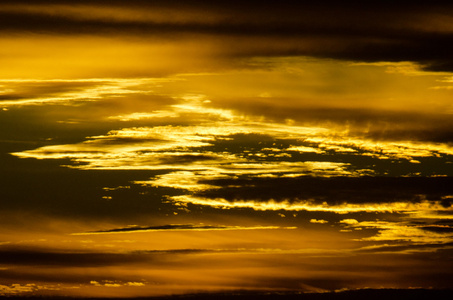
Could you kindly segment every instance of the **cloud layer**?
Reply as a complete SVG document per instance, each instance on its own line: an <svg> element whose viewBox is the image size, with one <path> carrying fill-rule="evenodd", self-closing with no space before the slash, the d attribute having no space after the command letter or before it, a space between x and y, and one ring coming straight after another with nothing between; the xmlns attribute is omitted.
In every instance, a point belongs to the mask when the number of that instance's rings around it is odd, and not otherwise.
<svg viewBox="0 0 453 300"><path fill-rule="evenodd" d="M28 50L23 47L28 42L20 38L32 34L42 35L33 53L28 53L37 58L32 61L36 65L38 58L43 59L47 46L65 50L66 56L60 50L53 58L55 62L84 71L69 61L73 55L83 67L90 68L84 61L94 62L103 51L103 59L115 65L109 66L97 61L98 73L111 74L120 70L125 74L158 74L175 72L178 64L180 72L189 71L190 66L200 70L226 68L230 65L240 65L239 59L261 56L305 56L367 62L390 62L411 61L433 71L451 71L453 63L448 48L452 33L448 25L452 18L452 6L443 4L370 4L364 5L340 4L330 1L324 3L304 2L266 3L251 1L246 3L218 1L213 5L195 1L181 3L130 1L125 5L120 2L96 2L65 1L59 2L46 1L26 2L2 2L0 9L0 30L12 38L6 40L17 53L5 49L1 52L28 61L27 54ZM144 63L150 69L142 68L134 57L140 57L143 65L145 58L151 56L162 58L152 64ZM48 72L70 75L54 69L58 66L47 59L51 67ZM159 48L166 49L171 59L165 59ZM158 62L163 58L168 66L166 71ZM79 42L89 46L82 53ZM102 44L94 36L106 38ZM123 59L129 64L121 64ZM184 59L183 55L193 60Z"/></svg>

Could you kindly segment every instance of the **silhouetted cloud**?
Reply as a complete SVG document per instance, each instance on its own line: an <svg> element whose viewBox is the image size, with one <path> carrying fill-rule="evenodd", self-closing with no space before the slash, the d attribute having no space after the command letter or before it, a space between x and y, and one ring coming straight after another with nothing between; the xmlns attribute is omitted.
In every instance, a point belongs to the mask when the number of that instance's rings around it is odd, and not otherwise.
<svg viewBox="0 0 453 300"><path fill-rule="evenodd" d="M90 253L64 252L42 251L35 249L30 250L20 249L2 250L0 252L0 261L2 264L17 265L48 266L74 266L95 267L124 264L128 264L136 262L143 262L144 258L143 255L135 254L102 253Z"/></svg>
<svg viewBox="0 0 453 300"><path fill-rule="evenodd" d="M117 233L140 232L167 231L184 231L188 230L193 231L201 231L224 230L249 230L272 229L293 229L296 227L289 227L267 226L232 226L210 225L181 224L170 224L172 225L152 226L132 226L123 228L119 228L104 230L94 231L82 233L75 233L72 235L81 235L102 234Z"/></svg>
<svg viewBox="0 0 453 300"><path fill-rule="evenodd" d="M331 205L346 203L356 204L361 203L388 203L402 201L416 203L424 200L441 201L443 196L453 195L453 177L434 177L430 178L418 177L334 177L324 178L305 176L295 178L268 178L204 180L200 183L207 183L221 188L196 193L197 196L215 199L220 198L230 201L241 200L249 200L266 201L271 200L296 202L300 199L309 199L318 203L326 202ZM451 201L444 203L445 207L451 207Z"/></svg>

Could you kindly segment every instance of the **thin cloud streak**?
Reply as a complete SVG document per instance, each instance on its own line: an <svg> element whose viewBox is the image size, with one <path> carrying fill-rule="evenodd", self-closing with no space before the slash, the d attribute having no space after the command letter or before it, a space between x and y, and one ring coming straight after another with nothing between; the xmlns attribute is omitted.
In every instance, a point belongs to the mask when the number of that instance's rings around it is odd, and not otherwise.
<svg viewBox="0 0 453 300"><path fill-rule="evenodd" d="M208 225L181 224L180 224L173 225L151 226L148 227L140 226L132 226L124 228L119 228L104 230L95 231L80 233L74 233L71 235L83 235L104 234L127 233L144 232L167 231L204 231L227 230L260 230L283 229L295 229L298 227L290 227L268 226L230 226Z"/></svg>

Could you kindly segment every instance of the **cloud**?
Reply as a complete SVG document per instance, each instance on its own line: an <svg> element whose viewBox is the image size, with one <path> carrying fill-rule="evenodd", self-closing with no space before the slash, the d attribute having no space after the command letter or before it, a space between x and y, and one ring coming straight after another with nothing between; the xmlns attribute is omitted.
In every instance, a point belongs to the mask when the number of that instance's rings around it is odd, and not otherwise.
<svg viewBox="0 0 453 300"><path fill-rule="evenodd" d="M10 249L0 250L1 257L0 262L3 264L19 266L17 265L49 266L73 266L98 267L114 265L122 265L136 262L143 261L143 255L133 254L103 253L83 253L71 252L49 251L42 251L35 249L16 249L10 246Z"/></svg>
<svg viewBox="0 0 453 300"><path fill-rule="evenodd" d="M317 107L312 104L310 100L291 98L284 99L275 97L270 100L264 100L259 98L233 99L228 103L226 99L222 104L250 114L262 114L269 118L281 122L290 119L302 124L324 126L335 126L346 128L351 135L374 140L383 140L396 141L400 140L425 141L440 143L450 143L453 139L452 122L450 114L434 112L420 111L416 107L413 111L400 109L344 107L336 107L334 103L332 108L325 104L321 104ZM361 107L361 104L354 104Z"/></svg>
<svg viewBox="0 0 453 300"><path fill-rule="evenodd" d="M194 244L210 245L207 249L172 249L152 250L148 247L137 251L142 244L135 245L132 251L112 247L109 251L102 251L95 247L105 238L110 238L104 235L89 237L97 240L83 249L24 249L17 246L2 250L0 257L2 265L14 264L12 268L0 272L3 283L10 287L12 283L32 283L39 282L39 286L48 286L60 284L59 288L67 295L97 295L96 291L104 294L108 288L121 295L148 295L175 293L174 281L178 282L178 292L188 293L198 290L263 290L312 291L316 289L332 290L344 288L358 288L365 285L375 287L385 286L406 287L428 282L435 288L448 286L448 279L435 281L436 276L442 274L451 276L451 264L448 259L452 252L436 253L436 259L427 259L419 253L405 255L389 252L384 256L381 252L357 251L354 247L361 247L365 242L338 241L335 235L322 236L318 232L301 229L297 232L289 231L275 232L275 235L261 234L263 245L275 245L271 248L251 247L244 247L244 240L254 239L262 232L251 232L247 235L231 233L230 247L218 249L219 243L218 237L229 232L204 233L206 240L199 240L202 233L198 232L185 241ZM160 232L155 234L163 239L145 239L159 246L171 239L164 239ZM407 279L408 274L412 274L415 267L419 271L417 279L413 278ZM187 238L188 233L177 235L170 233L173 239ZM318 239L324 239L328 244L319 248ZM78 290L70 290L75 286L79 286Z"/></svg>
<svg viewBox="0 0 453 300"><path fill-rule="evenodd" d="M451 205L449 198L453 193L450 182L452 177L448 162L453 152L447 144L406 141L383 141L360 138L334 128L325 128L269 121L255 116L241 116L235 111L211 107L204 97L199 95L181 96L176 104L166 104L166 110L181 116L158 126L124 127L110 131L106 134L95 135L77 143L59 144L13 153L16 157L43 159L68 159L66 167L88 170L145 170L159 172L146 179L133 180L134 184L144 189L169 188L173 190L169 198L175 203L187 203L225 208L249 207L259 210L300 210L342 213L362 211L388 212L422 210L448 210ZM180 125L176 122L183 116L189 116L189 124ZM99 195L105 199L112 199L110 195ZM161 190L157 194L161 196L168 192ZM153 122L154 116L146 116Z"/></svg>
<svg viewBox="0 0 453 300"><path fill-rule="evenodd" d="M325 220L311 219L310 222L311 223L325 224L329 222L330 221Z"/></svg>
<svg viewBox="0 0 453 300"><path fill-rule="evenodd" d="M205 206L221 209L242 209L246 208L258 211L279 211L283 210L290 211L296 211L319 212L339 214L366 213L418 213L445 212L450 212L452 208L446 208L438 201L422 201L418 203L414 203L403 201L399 202L379 203L367 202L369 203L355 203L329 204L326 202L318 203L311 200L295 199L244 200L236 198L235 200L226 200L223 198L206 198L190 195L181 195L177 196L171 196L167 198L176 204L189 204Z"/></svg>
<svg viewBox="0 0 453 300"><path fill-rule="evenodd" d="M383 244L377 244L369 246L362 247L354 251L360 253L391 254L389 253L411 254L415 255L419 254L446 251L450 251L452 247L452 242L438 243L416 243L418 244L411 243L406 240L403 240L398 242L382 241L387 243Z"/></svg>
<svg viewBox="0 0 453 300"><path fill-rule="evenodd" d="M423 229L423 230L438 233L453 233L453 227L449 226L429 225L431 226L425 226L420 228Z"/></svg>
<svg viewBox="0 0 453 300"><path fill-rule="evenodd" d="M143 282L123 282L119 281L105 280L101 282L95 281L94 280L89 283L95 286L97 286L114 287L131 286L136 287L140 287L145 286L145 283Z"/></svg>
<svg viewBox="0 0 453 300"><path fill-rule="evenodd" d="M273 173L289 176L295 176L315 174L326 176L348 176L362 174L370 171L369 164L384 165L388 169L380 174L404 175L408 174L393 174L389 172L401 172L389 163L385 163L384 158L389 161L404 160L414 163L426 158L447 157L453 153L448 144L408 141L377 141L364 138L354 134L354 129L346 132L336 128L326 128L277 122L256 116L243 116L236 112L229 110L209 107L209 102L203 101L202 95L181 100L176 104L167 104L167 111L179 117L164 120L167 124L157 126L125 127L119 130L111 130L107 134L94 136L83 142L75 144L45 146L37 149L12 154L21 157L47 158L60 159L67 158L79 163L78 168L91 169L165 169L200 170L203 165L212 172L222 169L224 173L241 172L245 174L262 174L264 170L274 169ZM431 169L418 168L428 175L449 175L447 167ZM150 122L163 122L159 117L149 113ZM185 121L185 125L178 124Z"/></svg>
<svg viewBox="0 0 453 300"><path fill-rule="evenodd" d="M450 183L452 179L451 177L433 177L429 178L417 177L348 177L344 176L322 177L301 176L293 178L260 178L238 179L215 179L211 180L205 179L199 183L208 184L218 187L217 188L195 193L196 196L212 199L224 199L231 202L238 200L273 201L277 202L284 201L294 202L308 200L316 204L340 205L344 203L355 204L380 203L391 203L398 202L419 203L427 200L441 202L442 197L453 193ZM445 207L449 208L452 204L445 202Z"/></svg>
<svg viewBox="0 0 453 300"><path fill-rule="evenodd" d="M63 35L85 34L116 35L134 35L165 39L169 36L178 37L195 37L213 44L221 44L227 55L242 57L303 55L334 58L359 61L414 61L424 64L427 69L439 71L451 71L452 60L447 50L451 37L452 31L447 25L453 16L448 13L450 6L434 4L430 5L418 4L405 5L399 4L385 5L376 3L367 5L340 5L336 2L318 3L290 3L280 4L251 1L246 3L231 1L220 1L210 4L193 1L177 4L177 3L130 1L126 5L118 2L109 3L107 8L104 2L83 3L71 1L65 1L57 4L50 2L36 2L32 5L21 2L4 2L0 8L0 31L26 33L30 32ZM172 15L172 18L162 18L163 15Z"/></svg>
<svg viewBox="0 0 453 300"><path fill-rule="evenodd" d="M145 227L143 226L132 226L123 228L119 228L104 230L94 231L82 233L73 233L73 235L83 235L102 234L125 233L144 232L167 231L202 231L225 230L258 230L281 229L294 229L297 227L290 227L268 226L231 226L209 225L182 224L181 224L176 224L172 225L152 226Z"/></svg>
<svg viewBox="0 0 453 300"><path fill-rule="evenodd" d="M0 285L0 295L20 295L26 293L30 293L36 291L40 288L35 284L23 284L25 285L19 284L14 284L10 285Z"/></svg>
<svg viewBox="0 0 453 300"><path fill-rule="evenodd" d="M160 79L132 79L95 78L95 79L12 79L0 80L0 84L4 91L0 93L0 106L5 108L19 106L19 107L39 105L79 105L85 102L108 100L127 97L133 99L134 96L149 94L149 91L156 85L166 80Z"/></svg>
<svg viewBox="0 0 453 300"><path fill-rule="evenodd" d="M354 219L344 219L339 222L344 224L348 227L356 229L379 229L375 235L361 238L362 241L371 241L392 243L390 247L399 246L403 249L399 249L406 252L429 251L433 248L450 248L453 242L453 231L451 226L445 225L437 225L426 219L419 219L415 216L408 214L407 216L398 221L387 221L383 220L371 221L358 221ZM422 248L431 248L426 249L410 248L411 245L426 245ZM374 246L370 248L364 247L367 249L374 249ZM451 213L450 209L447 213ZM383 251L391 250L391 248ZM385 249L387 247L381 247ZM399 250L395 248L394 250Z"/></svg>
<svg viewBox="0 0 453 300"><path fill-rule="evenodd" d="M344 219L340 221L341 224L354 225L360 223L357 220L353 219Z"/></svg>

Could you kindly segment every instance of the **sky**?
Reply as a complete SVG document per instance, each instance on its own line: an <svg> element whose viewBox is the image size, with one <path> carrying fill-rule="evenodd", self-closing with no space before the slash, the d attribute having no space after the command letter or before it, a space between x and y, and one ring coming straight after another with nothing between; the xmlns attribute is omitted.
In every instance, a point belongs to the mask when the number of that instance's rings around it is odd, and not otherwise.
<svg viewBox="0 0 453 300"><path fill-rule="evenodd" d="M453 59L449 46L453 35L453 6L432 1L424 4L330 2L326 1L145 1L20 1L2 0L0 10L0 296L139 297L240 291L316 293L360 289L450 289L453 275Z"/></svg>

